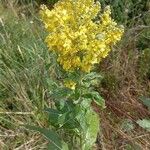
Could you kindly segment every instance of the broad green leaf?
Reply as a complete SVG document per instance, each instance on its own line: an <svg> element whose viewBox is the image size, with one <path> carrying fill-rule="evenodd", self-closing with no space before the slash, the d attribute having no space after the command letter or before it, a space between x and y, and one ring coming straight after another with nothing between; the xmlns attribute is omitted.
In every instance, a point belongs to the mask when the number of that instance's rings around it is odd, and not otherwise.
<svg viewBox="0 0 150 150"><path fill-rule="evenodd" d="M143 120L138 120L137 122L139 125L140 126L145 129L149 131L150 131L150 119L141 119Z"/></svg>
<svg viewBox="0 0 150 150"><path fill-rule="evenodd" d="M62 100L55 101L55 103L56 109L62 112L62 110L65 106L66 104L66 100L60 99Z"/></svg>
<svg viewBox="0 0 150 150"><path fill-rule="evenodd" d="M98 131L99 133L99 118L97 114L91 109L86 113L86 117L85 115L87 122L87 127L88 125L87 130L87 131L85 139L85 145L84 147L86 147L83 149L87 150L91 150L91 148L94 144L96 142Z"/></svg>
<svg viewBox="0 0 150 150"><path fill-rule="evenodd" d="M77 119L76 118L76 113L74 112L68 112L65 117L65 118L64 122L63 127L67 129L74 129L79 127L80 125Z"/></svg>
<svg viewBox="0 0 150 150"><path fill-rule="evenodd" d="M98 84L102 78L102 76L95 72L92 72L84 76L83 81L82 79L83 83L83 86L87 87L94 86Z"/></svg>
<svg viewBox="0 0 150 150"><path fill-rule="evenodd" d="M82 134L86 135L87 131L88 127L87 129L87 124L86 117L85 116L88 109L87 106L85 99L84 101L80 102L82 103L78 105L81 105L77 107L80 107L76 110L79 110L78 113L76 113L77 116L76 117L80 125L78 129L81 131L80 136Z"/></svg>
<svg viewBox="0 0 150 150"><path fill-rule="evenodd" d="M61 112L55 109L49 108L45 108L44 111L48 112L49 116L49 123L54 126L56 127L60 126L59 125L58 119L60 115L61 117L62 113Z"/></svg>
<svg viewBox="0 0 150 150"><path fill-rule="evenodd" d="M52 149L48 149L51 150L62 150L62 142L60 138L57 133L51 130L44 128L33 126L27 125L23 125L28 129L33 130L39 132L45 136L50 142L52 147L54 148Z"/></svg>
<svg viewBox="0 0 150 150"><path fill-rule="evenodd" d="M101 97L99 93L95 91L91 91L91 92L83 95L84 98L90 98L92 100L98 105L103 108L105 108L105 102L103 98Z"/></svg>
<svg viewBox="0 0 150 150"><path fill-rule="evenodd" d="M76 71L77 72L71 72L66 75L68 75L68 79L73 81L77 83L79 82L79 80L81 77L82 76L81 73L80 73Z"/></svg>
<svg viewBox="0 0 150 150"><path fill-rule="evenodd" d="M56 146L54 144L50 143L48 143L47 149L50 150L58 150Z"/></svg>
<svg viewBox="0 0 150 150"><path fill-rule="evenodd" d="M64 142L62 142L62 149L60 150L69 150L68 145ZM48 143L48 150L58 150L54 147L55 146L50 143Z"/></svg>
<svg viewBox="0 0 150 150"><path fill-rule="evenodd" d="M55 103L55 104L58 110L62 112L63 113L69 112L74 110L75 106L73 103L73 101L67 100L68 101L64 100L60 100L56 102Z"/></svg>
<svg viewBox="0 0 150 150"><path fill-rule="evenodd" d="M98 92L92 92L93 98L95 99L93 99L96 104L103 108L105 108L105 102L103 98L102 98Z"/></svg>
<svg viewBox="0 0 150 150"><path fill-rule="evenodd" d="M69 150L68 146L64 141L62 145L62 150Z"/></svg>
<svg viewBox="0 0 150 150"><path fill-rule="evenodd" d="M96 78L102 78L102 76L95 72L92 72L84 76L84 80L90 81Z"/></svg>
<svg viewBox="0 0 150 150"><path fill-rule="evenodd" d="M72 90L65 88L58 88L53 91L52 92L51 97L55 99L56 100L64 99L65 98L71 94Z"/></svg>
<svg viewBox="0 0 150 150"><path fill-rule="evenodd" d="M79 125L79 124L76 119L76 110L73 110L73 109L69 111L70 110L66 110L66 112L65 113L51 108L46 108L45 111L49 113L49 120L50 124L57 128L61 127L69 129L77 128Z"/></svg>
<svg viewBox="0 0 150 150"><path fill-rule="evenodd" d="M150 98L142 97L140 99L143 103L144 105L148 107L149 110L150 108Z"/></svg>

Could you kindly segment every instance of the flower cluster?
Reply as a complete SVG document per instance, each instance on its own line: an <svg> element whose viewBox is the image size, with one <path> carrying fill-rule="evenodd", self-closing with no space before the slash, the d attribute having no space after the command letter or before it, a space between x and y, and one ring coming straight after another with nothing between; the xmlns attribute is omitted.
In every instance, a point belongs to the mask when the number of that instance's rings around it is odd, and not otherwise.
<svg viewBox="0 0 150 150"><path fill-rule="evenodd" d="M75 90L76 84L74 81L70 80L69 81L65 81L64 85L66 85L64 86L70 89Z"/></svg>
<svg viewBox="0 0 150 150"><path fill-rule="evenodd" d="M100 62L102 58L106 57L111 49L112 45L116 44L116 42L120 40L123 33L123 28L118 26L111 18L111 11L109 6L105 8L104 12L100 13L101 9L100 5L97 1L95 4L94 0L61 0L55 4L53 9L49 10L46 6L42 6L41 12L41 16L47 30L49 34L46 38L46 42L50 50L56 52L58 56L58 62L62 65L64 70L69 71L73 71L79 68L81 71L88 72L92 69L93 65Z"/></svg>

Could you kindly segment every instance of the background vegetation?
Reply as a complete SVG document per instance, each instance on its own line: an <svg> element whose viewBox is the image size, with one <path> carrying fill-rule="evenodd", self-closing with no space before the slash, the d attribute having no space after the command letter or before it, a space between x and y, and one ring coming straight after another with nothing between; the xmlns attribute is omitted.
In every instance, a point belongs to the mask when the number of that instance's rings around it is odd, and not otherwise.
<svg viewBox="0 0 150 150"><path fill-rule="evenodd" d="M49 0L45 1L39 0L1 0L0 3L0 149L8 150L41 149L46 149L47 141L39 134L31 131L27 131L22 127L18 126L27 122L33 124L43 127L47 127L47 116L41 112L45 105L50 107L51 103L49 93L51 81L50 82L50 77L55 77L59 78L59 73L54 72L55 67L53 64L53 57L47 50L47 48L44 42L45 35L44 30L38 15L39 7L40 4L45 3L51 8L56 1L57 0ZM150 35L150 0L99 0L104 8L107 5L111 5L113 18L120 24L124 25L126 30L125 34L121 42L115 47L111 53L97 68L97 70L103 77L100 84L97 89L103 96L106 102L106 109L102 112L95 109L99 114L101 122L100 131L97 141L98 148L104 150L118 149L133 150L146 150L150 149L149 119L150 113L149 111L150 107Z"/></svg>

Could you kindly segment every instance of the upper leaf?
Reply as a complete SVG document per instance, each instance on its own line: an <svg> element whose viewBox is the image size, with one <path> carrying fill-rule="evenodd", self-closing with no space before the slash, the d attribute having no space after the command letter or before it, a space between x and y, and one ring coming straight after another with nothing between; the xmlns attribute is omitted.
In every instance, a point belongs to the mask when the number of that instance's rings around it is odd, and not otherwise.
<svg viewBox="0 0 150 150"><path fill-rule="evenodd" d="M95 91L92 91L83 95L84 98L90 98L92 100L98 105L103 108L105 108L105 102L103 98L101 97L99 93Z"/></svg>

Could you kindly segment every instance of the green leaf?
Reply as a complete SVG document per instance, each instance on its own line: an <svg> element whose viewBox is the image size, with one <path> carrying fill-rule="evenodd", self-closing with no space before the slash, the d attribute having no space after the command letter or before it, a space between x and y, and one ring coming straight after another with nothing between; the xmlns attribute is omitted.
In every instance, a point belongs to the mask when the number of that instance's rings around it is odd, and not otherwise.
<svg viewBox="0 0 150 150"><path fill-rule="evenodd" d="M98 84L102 78L102 76L95 72L92 72L84 76L83 80L82 78L83 86L88 87L98 85Z"/></svg>
<svg viewBox="0 0 150 150"><path fill-rule="evenodd" d="M95 72L92 72L84 76L84 80L89 81L90 81L96 78L102 78L102 76Z"/></svg>
<svg viewBox="0 0 150 150"><path fill-rule="evenodd" d="M71 111L73 111L75 107L75 104L74 106L73 101L67 100L58 100L60 101L56 101L55 104L57 108L60 112L65 113Z"/></svg>
<svg viewBox="0 0 150 150"><path fill-rule="evenodd" d="M55 103L56 109L62 112L62 110L65 106L66 104L66 100L60 99L62 100L55 101Z"/></svg>
<svg viewBox="0 0 150 150"><path fill-rule="evenodd" d="M63 141L62 150L69 150L68 145L64 142Z"/></svg>
<svg viewBox="0 0 150 150"><path fill-rule="evenodd" d="M49 90L52 91L50 90L55 90L58 86L58 85L55 81L50 78L46 79L45 79L47 83Z"/></svg>
<svg viewBox="0 0 150 150"><path fill-rule="evenodd" d="M68 75L68 79L73 81L77 83L78 83L80 78L81 78L81 74L78 72L71 72L66 75Z"/></svg>
<svg viewBox="0 0 150 150"><path fill-rule="evenodd" d="M67 129L74 129L79 127L80 125L77 119L76 120L76 115L74 111L72 112L70 112L66 113L65 119L64 122L63 127Z"/></svg>
<svg viewBox="0 0 150 150"><path fill-rule="evenodd" d="M52 92L51 97L55 99L55 100L59 100L65 98L71 94L72 90L65 88L58 88L56 89Z"/></svg>
<svg viewBox="0 0 150 150"><path fill-rule="evenodd" d="M56 146L54 144L50 143L48 143L47 149L50 150L58 150Z"/></svg>
<svg viewBox="0 0 150 150"><path fill-rule="evenodd" d="M44 110L49 113L49 120L50 124L57 128L64 127L62 128L71 129L77 128L79 127L79 123L76 118L78 112L76 111L78 111L77 106L72 103L72 101L65 101L65 104L64 102L63 107L60 107L60 103L57 103L57 108L59 108L59 110L54 109L50 108L45 108Z"/></svg>
<svg viewBox="0 0 150 150"><path fill-rule="evenodd" d="M99 118L97 114L91 109L86 113L86 117L85 115L87 122L87 131L85 139L85 144L84 148L85 147L84 149L86 150L90 150L92 146L93 146L96 141L98 132L99 132Z"/></svg>
<svg viewBox="0 0 150 150"><path fill-rule="evenodd" d="M60 126L59 125L58 119L60 115L61 117L62 113L61 112L55 109L49 108L45 108L44 111L48 112L49 116L49 123L54 126L56 127Z"/></svg>
<svg viewBox="0 0 150 150"><path fill-rule="evenodd" d="M98 92L92 92L93 98L95 99L93 99L95 103L103 108L105 108L105 102L103 98L102 98Z"/></svg>
<svg viewBox="0 0 150 150"><path fill-rule="evenodd" d="M148 107L149 110L150 108L150 98L142 97L140 99L143 103L144 105Z"/></svg>
<svg viewBox="0 0 150 150"><path fill-rule="evenodd" d="M123 121L121 125L122 130L126 132L132 131L135 127L132 121L132 120L127 119Z"/></svg>
<svg viewBox="0 0 150 150"><path fill-rule="evenodd" d="M64 141L62 144L62 150L69 150L68 146ZM48 150L56 150L54 146L54 144L53 146L50 142L48 145Z"/></svg>
<svg viewBox="0 0 150 150"><path fill-rule="evenodd" d="M138 120L137 122L139 125L140 126L145 129L149 131L150 131L150 119L141 119L143 120Z"/></svg>
<svg viewBox="0 0 150 150"><path fill-rule="evenodd" d="M105 102L103 98L101 97L99 93L95 91L91 91L91 92L83 95L84 98L90 98L92 100L98 105L103 108L105 108Z"/></svg>
<svg viewBox="0 0 150 150"><path fill-rule="evenodd" d="M46 108L43 110L52 114L60 114L60 111L57 110L52 108Z"/></svg>
<svg viewBox="0 0 150 150"><path fill-rule="evenodd" d="M52 147L54 148L52 149L48 149L51 150L62 150L62 142L60 138L57 133L51 130L44 128L42 128L34 126L28 125L23 125L28 129L33 130L39 132L45 136L50 142Z"/></svg>

